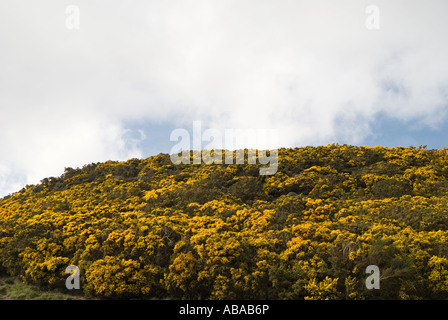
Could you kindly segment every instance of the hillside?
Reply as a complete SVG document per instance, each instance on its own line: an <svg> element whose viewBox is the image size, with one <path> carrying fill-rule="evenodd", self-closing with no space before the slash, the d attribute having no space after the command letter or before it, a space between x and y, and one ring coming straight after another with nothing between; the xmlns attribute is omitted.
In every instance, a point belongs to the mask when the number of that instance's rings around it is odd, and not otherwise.
<svg viewBox="0 0 448 320"><path fill-rule="evenodd" d="M271 176L259 175L258 165L174 165L166 154L123 162L109 162L90 164L78 169L67 168L60 177L47 178L0 200L0 272L38 286L52 288L65 288L65 267L75 264L80 269L81 289L86 297L115 298L260 299L448 299L448 149L364 147L330 145L279 150L278 172ZM365 285L366 269L370 265L377 265L381 273L381 289L368 290Z"/></svg>

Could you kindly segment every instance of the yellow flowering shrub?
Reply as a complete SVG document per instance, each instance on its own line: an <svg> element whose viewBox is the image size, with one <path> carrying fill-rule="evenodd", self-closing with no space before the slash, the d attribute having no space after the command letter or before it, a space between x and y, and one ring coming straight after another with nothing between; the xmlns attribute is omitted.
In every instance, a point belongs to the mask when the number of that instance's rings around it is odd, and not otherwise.
<svg viewBox="0 0 448 320"><path fill-rule="evenodd" d="M0 273L18 277L29 283L63 289L66 277L65 268L71 264L79 267L82 293L89 297L109 298L268 299L448 299L448 149L361 147L334 144L326 146L279 149L279 165L277 173L271 176L259 176L258 164L174 165L167 154L121 162L110 161L90 164L78 169L66 168L62 176L46 178L36 185L30 185L0 200ZM366 268L376 264L381 272L381 290L370 290L365 287Z"/></svg>

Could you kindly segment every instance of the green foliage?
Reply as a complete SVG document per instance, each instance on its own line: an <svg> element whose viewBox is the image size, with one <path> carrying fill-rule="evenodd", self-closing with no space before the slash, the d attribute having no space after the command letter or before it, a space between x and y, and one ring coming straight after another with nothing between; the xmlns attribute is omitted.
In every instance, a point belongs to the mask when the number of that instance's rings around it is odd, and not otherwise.
<svg viewBox="0 0 448 320"><path fill-rule="evenodd" d="M168 155L162 154L145 159L91 164L78 169L66 168L62 176L43 179L40 184L30 186L0 200L0 271L22 279L25 283L47 288L64 288L66 265L77 265L81 272L81 289L86 296L108 298L264 299L448 299L448 155L446 149L363 147L330 145L279 150L279 169L274 176L258 176L258 165L173 165ZM369 290L365 288L366 268L370 264L378 265L381 272L381 290ZM6 279L0 288L0 295L13 295L10 290Z"/></svg>
<svg viewBox="0 0 448 320"><path fill-rule="evenodd" d="M0 278L0 300L73 300L82 299L82 297L53 290L45 290L37 286L22 283L16 279L12 278Z"/></svg>

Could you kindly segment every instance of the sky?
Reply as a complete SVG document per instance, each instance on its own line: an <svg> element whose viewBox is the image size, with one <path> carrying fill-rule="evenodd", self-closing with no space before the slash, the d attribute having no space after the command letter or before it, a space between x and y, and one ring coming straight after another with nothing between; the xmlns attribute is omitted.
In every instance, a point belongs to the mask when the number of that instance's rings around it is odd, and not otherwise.
<svg viewBox="0 0 448 320"><path fill-rule="evenodd" d="M444 0L280 0L132 0L0 0L0 197L17 191L28 184L35 184L45 177L60 176L66 167L79 167L94 162L146 157L160 153L169 153L176 142L170 140L170 134L179 127L192 132L193 121L200 121L204 130L248 129L269 130L278 133L278 147L295 147L335 143L355 145L412 146L427 145L429 149L448 147L448 37L448 2Z"/></svg>

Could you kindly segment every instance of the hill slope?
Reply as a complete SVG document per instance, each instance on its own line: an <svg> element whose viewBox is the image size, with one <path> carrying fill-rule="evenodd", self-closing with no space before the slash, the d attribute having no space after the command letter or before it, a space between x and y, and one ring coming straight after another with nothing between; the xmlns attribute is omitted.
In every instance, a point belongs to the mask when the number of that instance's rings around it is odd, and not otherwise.
<svg viewBox="0 0 448 320"><path fill-rule="evenodd" d="M330 145L279 150L279 171L273 176L259 176L258 165L173 165L168 155L162 154L145 159L132 159L126 162L108 162L87 165L80 169L67 168L61 177L43 179L41 184L29 186L14 194L0 200L0 271L34 284L49 287L64 287L67 265L77 265L81 273L81 289L88 296L112 298L267 299L382 299L448 298L448 155L446 149L363 147ZM381 273L381 290L370 290L365 287L366 269L370 265L377 265Z"/></svg>

